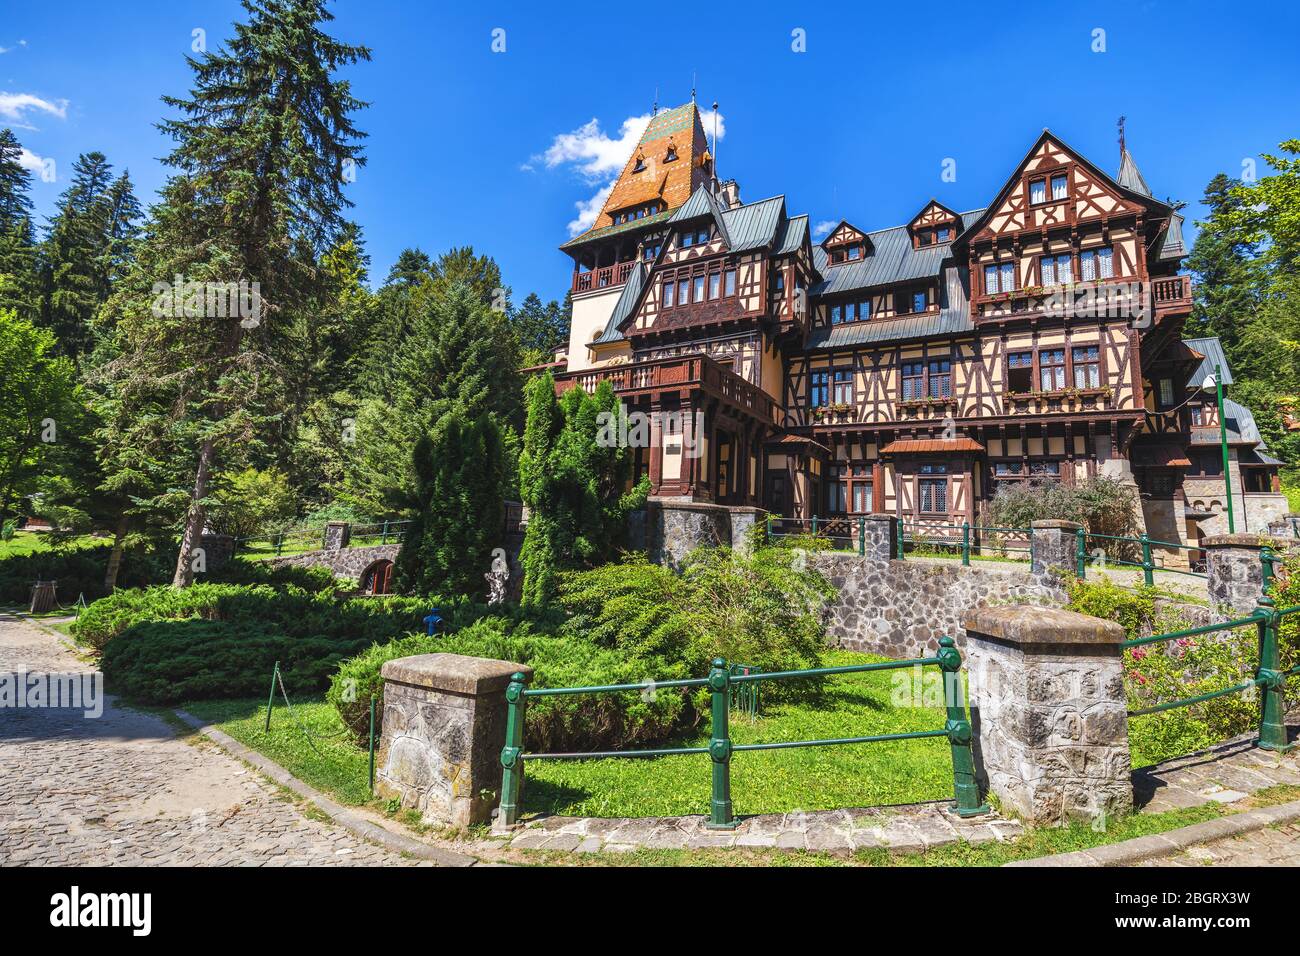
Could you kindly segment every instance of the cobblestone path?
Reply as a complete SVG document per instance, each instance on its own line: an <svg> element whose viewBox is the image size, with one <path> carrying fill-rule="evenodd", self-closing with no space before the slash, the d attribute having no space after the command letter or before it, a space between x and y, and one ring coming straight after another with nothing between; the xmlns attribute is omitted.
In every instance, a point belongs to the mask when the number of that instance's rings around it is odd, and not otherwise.
<svg viewBox="0 0 1300 956"><path fill-rule="evenodd" d="M101 717L88 719L81 709L0 708L0 865L430 865L427 861L410 860L363 840L339 826L304 816L290 796L210 743L186 744L164 720L120 706L109 696ZM22 671L58 673L90 672L52 633L0 612L0 674Z"/></svg>

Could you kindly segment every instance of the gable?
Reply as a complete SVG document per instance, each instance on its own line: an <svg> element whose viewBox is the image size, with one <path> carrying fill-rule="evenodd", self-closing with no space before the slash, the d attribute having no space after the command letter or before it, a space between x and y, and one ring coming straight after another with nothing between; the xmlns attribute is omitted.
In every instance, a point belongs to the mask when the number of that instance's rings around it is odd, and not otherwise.
<svg viewBox="0 0 1300 956"><path fill-rule="evenodd" d="M852 243L863 243L866 239L866 234L845 221L842 220L821 243L823 248Z"/></svg>
<svg viewBox="0 0 1300 956"><path fill-rule="evenodd" d="M959 223L960 218L958 214L932 199L925 207L909 224L909 228L915 230L922 227L932 227L938 225Z"/></svg>
<svg viewBox="0 0 1300 956"><path fill-rule="evenodd" d="M1113 216L1135 214L1151 209L1165 211L1166 207L1122 186L1049 132L1044 131L983 216L963 237L976 241L1019 232L1060 228ZM1057 185L1063 179L1063 190Z"/></svg>

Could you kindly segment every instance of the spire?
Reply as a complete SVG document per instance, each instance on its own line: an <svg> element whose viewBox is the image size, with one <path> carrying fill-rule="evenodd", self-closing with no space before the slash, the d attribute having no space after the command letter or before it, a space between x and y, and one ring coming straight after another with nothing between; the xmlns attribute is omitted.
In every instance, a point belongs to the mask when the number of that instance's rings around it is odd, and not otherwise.
<svg viewBox="0 0 1300 956"><path fill-rule="evenodd" d="M1153 195L1131 154L1127 151L1125 131L1126 117L1121 116L1117 123L1119 134L1118 140L1120 147L1120 165L1115 178L1121 185L1130 190L1150 197Z"/></svg>

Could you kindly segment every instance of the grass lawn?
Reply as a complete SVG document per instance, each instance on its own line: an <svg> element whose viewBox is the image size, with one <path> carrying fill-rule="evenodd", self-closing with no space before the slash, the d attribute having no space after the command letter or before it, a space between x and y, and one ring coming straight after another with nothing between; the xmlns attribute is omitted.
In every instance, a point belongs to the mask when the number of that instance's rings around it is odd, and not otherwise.
<svg viewBox="0 0 1300 956"><path fill-rule="evenodd" d="M0 540L0 560L10 557L17 557L29 555L38 552L51 550L49 534L42 532L16 531L8 541ZM91 535L81 535L68 540L62 546L72 548L82 548L111 543L110 538L97 538Z"/></svg>
<svg viewBox="0 0 1300 956"><path fill-rule="evenodd" d="M946 739L930 739L738 753L732 757L731 784L734 807L738 815L884 805L952 799L951 755ZM710 760L705 754L649 759L606 759L586 761L528 761L526 771L524 810L583 816L639 816L707 813L710 796ZM733 713L730 733L735 744L873 735L942 728L945 720L943 710L894 706L890 700L893 676L907 671L886 671L837 676L829 680L825 706L801 704L775 706L754 722ZM826 666L841 666L884 660L880 657L844 651L827 652ZM708 745L707 727L676 742L683 746Z"/></svg>

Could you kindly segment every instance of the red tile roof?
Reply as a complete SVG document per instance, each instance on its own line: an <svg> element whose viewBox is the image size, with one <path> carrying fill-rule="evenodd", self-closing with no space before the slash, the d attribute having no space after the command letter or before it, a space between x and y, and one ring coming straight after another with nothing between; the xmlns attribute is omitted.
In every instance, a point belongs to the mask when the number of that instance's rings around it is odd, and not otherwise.
<svg viewBox="0 0 1300 956"><path fill-rule="evenodd" d="M881 449L881 454L951 453L970 452L981 453L985 450L983 445L971 438L963 437L952 439L923 439L895 440Z"/></svg>

